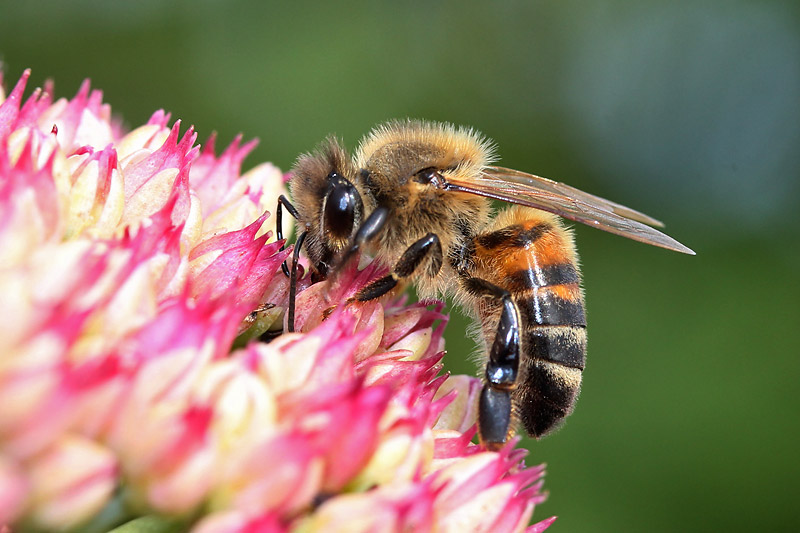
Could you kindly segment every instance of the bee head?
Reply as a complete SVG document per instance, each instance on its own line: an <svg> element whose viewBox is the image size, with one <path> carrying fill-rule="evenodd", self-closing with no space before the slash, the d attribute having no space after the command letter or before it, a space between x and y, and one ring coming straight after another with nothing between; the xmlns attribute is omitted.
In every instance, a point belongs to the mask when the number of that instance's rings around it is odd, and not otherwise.
<svg viewBox="0 0 800 533"><path fill-rule="evenodd" d="M354 184L357 174L347 153L336 138L328 137L316 151L300 156L292 171L293 177L290 183L290 188L295 205L300 215L300 228L305 227L308 232L306 240L306 248L309 258L322 276L326 276L328 268L333 264L336 257L347 245L364 216L364 207L360 193Z"/></svg>

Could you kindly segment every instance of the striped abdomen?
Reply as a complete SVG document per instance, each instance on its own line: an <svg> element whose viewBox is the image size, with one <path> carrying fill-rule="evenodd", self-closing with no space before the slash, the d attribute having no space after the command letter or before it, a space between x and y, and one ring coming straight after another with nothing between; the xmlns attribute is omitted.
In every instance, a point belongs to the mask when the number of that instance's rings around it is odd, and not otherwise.
<svg viewBox="0 0 800 533"><path fill-rule="evenodd" d="M512 394L515 415L531 436L540 437L553 429L571 411L579 393L586 348L586 323L579 271L572 236L562 225L559 218L537 210L515 206L500 214L489 229L474 239L474 275L502 288L511 293L520 315L521 361L518 382ZM496 333L500 307L493 302L485 300L477 306L486 344L490 347Z"/></svg>

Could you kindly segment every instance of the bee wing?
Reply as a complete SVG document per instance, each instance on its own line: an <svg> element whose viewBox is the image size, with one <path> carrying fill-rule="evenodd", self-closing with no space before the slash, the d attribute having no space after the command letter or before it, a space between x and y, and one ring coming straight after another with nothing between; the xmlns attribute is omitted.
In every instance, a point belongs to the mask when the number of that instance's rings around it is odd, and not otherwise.
<svg viewBox="0 0 800 533"><path fill-rule="evenodd" d="M629 219L653 226L664 227L664 223L645 214L617 203L582 191L571 186L542 177L503 167L488 167L487 172L498 179L519 184L523 187L529 186L536 189L549 192L553 194L576 199L612 212Z"/></svg>
<svg viewBox="0 0 800 533"><path fill-rule="evenodd" d="M618 235L648 244L683 253L694 255L694 251L649 225L664 226L661 222L640 212L555 181L507 168L490 166L485 168L479 176L463 179L448 176L447 181L451 189L536 208Z"/></svg>

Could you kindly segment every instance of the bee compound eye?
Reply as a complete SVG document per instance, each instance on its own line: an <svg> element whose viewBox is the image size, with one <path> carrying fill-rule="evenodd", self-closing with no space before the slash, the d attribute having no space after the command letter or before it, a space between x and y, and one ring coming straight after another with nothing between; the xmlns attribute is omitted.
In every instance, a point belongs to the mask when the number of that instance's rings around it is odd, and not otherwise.
<svg viewBox="0 0 800 533"><path fill-rule="evenodd" d="M329 177L329 188L326 194L323 207L323 230L335 239L347 239L352 233L360 206L360 196L355 187L348 181L335 172L330 172Z"/></svg>

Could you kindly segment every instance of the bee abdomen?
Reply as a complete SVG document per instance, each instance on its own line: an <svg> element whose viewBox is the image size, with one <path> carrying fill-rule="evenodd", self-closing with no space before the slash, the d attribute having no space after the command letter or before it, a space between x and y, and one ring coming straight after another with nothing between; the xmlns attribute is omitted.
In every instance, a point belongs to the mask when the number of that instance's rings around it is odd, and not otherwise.
<svg viewBox="0 0 800 533"><path fill-rule="evenodd" d="M579 394L586 353L586 322L582 295L578 283L538 287L515 296L522 320L522 349L525 354L523 361L524 367L516 393L519 399L517 416L529 434L535 437L541 437L555 428L572 410Z"/></svg>
<svg viewBox="0 0 800 533"><path fill-rule="evenodd" d="M525 268L521 269L506 276L507 285L510 292L519 293L529 292L532 289L548 286L567 285L579 285L580 281L580 274L575 265L569 262L564 262L541 267Z"/></svg>
<svg viewBox="0 0 800 533"><path fill-rule="evenodd" d="M572 410L579 394L586 353L586 321L583 296L580 286L581 279L572 237L555 216L515 206L503 212L489 231L475 238L475 274L504 289L512 295L519 313L522 358L519 379L512 393L514 416L532 437L540 437L553 430ZM487 344L493 337L497 311L494 305L486 306L482 317Z"/></svg>
<svg viewBox="0 0 800 533"><path fill-rule="evenodd" d="M583 370L585 366L586 342L586 333L584 328L567 326L535 327L527 326L522 334L523 344L528 355L534 359L546 361L567 367Z"/></svg>
<svg viewBox="0 0 800 533"><path fill-rule="evenodd" d="M540 287L536 287L525 293L518 293L512 292L517 303L523 323L527 325L554 326L571 326L586 327L586 321L582 295L578 284L572 285L560 285Z"/></svg>
<svg viewBox="0 0 800 533"><path fill-rule="evenodd" d="M571 413L579 393L582 375L582 370L539 359L526 359L525 364L526 368L522 378L522 382L514 392L517 418L525 428L528 434L536 438L541 437L556 428L563 419Z"/></svg>

